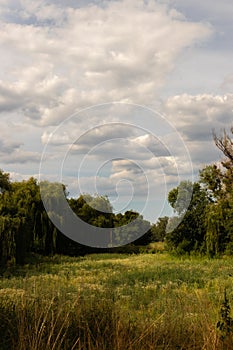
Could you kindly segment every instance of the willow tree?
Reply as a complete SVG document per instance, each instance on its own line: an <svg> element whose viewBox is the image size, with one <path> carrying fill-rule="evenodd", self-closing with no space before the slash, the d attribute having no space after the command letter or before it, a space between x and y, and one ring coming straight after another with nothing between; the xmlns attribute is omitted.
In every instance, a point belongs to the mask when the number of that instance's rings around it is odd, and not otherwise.
<svg viewBox="0 0 233 350"><path fill-rule="evenodd" d="M56 252L56 239L57 231L56 229L49 219L40 197L40 189L36 179L32 178L26 181L16 182L9 182L8 174L1 173L1 178L0 210L0 259L1 265L5 265L9 262L24 263L26 255L30 252L39 252L43 254L50 254Z"/></svg>
<svg viewBox="0 0 233 350"><path fill-rule="evenodd" d="M225 231L223 223L224 221L224 214L221 205L211 205L207 207L206 224L206 244L207 254L211 257L215 256L224 251L224 235Z"/></svg>

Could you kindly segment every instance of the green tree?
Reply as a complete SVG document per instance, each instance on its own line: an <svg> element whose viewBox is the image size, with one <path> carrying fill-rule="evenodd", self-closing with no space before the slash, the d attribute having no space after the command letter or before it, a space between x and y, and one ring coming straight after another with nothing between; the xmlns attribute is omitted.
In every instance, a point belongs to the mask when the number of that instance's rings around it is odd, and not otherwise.
<svg viewBox="0 0 233 350"><path fill-rule="evenodd" d="M115 216L114 221L114 225L115 229L114 231L115 235L114 240L116 245L124 245L131 241L135 245L144 245L148 244L151 240L150 223L146 220L137 212L132 210L128 210L123 214L120 213Z"/></svg>
<svg viewBox="0 0 233 350"><path fill-rule="evenodd" d="M151 230L151 241L156 242L160 241L160 242L164 241L166 234L166 230L168 223L169 218L166 216L164 217L159 218L157 222L156 223L152 225Z"/></svg>
<svg viewBox="0 0 233 350"><path fill-rule="evenodd" d="M204 167L199 173L200 182L203 186L203 187L207 189L207 192L210 200L213 202L222 197L223 191L223 176L222 172L218 166L214 164Z"/></svg>
<svg viewBox="0 0 233 350"><path fill-rule="evenodd" d="M189 181L182 181L177 188L172 189L169 193L168 195L168 199L169 203L177 214L179 215L183 215L191 204L191 200L193 196L194 192L194 188L193 184Z"/></svg>
<svg viewBox="0 0 233 350"><path fill-rule="evenodd" d="M34 219L33 214L35 210L35 203L33 203L33 199L36 183L34 179L32 179L19 183L20 182L11 183L9 191L5 190L2 194L0 200L0 216L1 226L0 224L1 248L2 264L3 264L10 260L19 263L23 262L26 251L30 249L33 238L33 221Z"/></svg>
<svg viewBox="0 0 233 350"><path fill-rule="evenodd" d="M4 173L0 168L0 193L2 193L2 192L10 190L11 186L10 182L10 178L9 173Z"/></svg>
<svg viewBox="0 0 233 350"><path fill-rule="evenodd" d="M10 261L18 263L24 263L26 255L31 252L38 252L44 254L51 254L56 252L57 236L57 230L49 219L40 197L40 188L36 179L31 178L27 181L15 182L10 183L9 190L4 190L0 197L0 244L1 264L6 265L7 261Z"/></svg>
<svg viewBox="0 0 233 350"><path fill-rule="evenodd" d="M169 219L168 226L168 231L165 237L165 240L169 249L181 253L189 253L192 251L203 251L205 248L205 234L206 230L205 223L205 210L209 202L209 200L205 190L203 190L198 182L193 184L188 181L184 181L176 188L169 193L168 198L171 205L175 210L175 216ZM190 201L188 208L186 206L189 201Z"/></svg>
<svg viewBox="0 0 233 350"><path fill-rule="evenodd" d="M68 200L70 206L76 215L77 215L84 221L94 226L98 227L113 228L113 217L114 219L113 209L109 200L107 196L101 196L97 195L93 196L86 194L85 195L81 195L76 199L72 198Z"/></svg>

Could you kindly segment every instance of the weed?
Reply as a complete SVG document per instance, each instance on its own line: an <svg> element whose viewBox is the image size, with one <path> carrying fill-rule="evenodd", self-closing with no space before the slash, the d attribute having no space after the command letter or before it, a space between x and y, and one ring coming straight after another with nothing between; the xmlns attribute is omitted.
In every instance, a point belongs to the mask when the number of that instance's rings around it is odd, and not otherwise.
<svg viewBox="0 0 233 350"><path fill-rule="evenodd" d="M195 350L232 350L232 322L229 298L233 295L232 278L233 271L231 258L209 260L205 258L191 257L184 259L173 258L166 254L145 254L132 256L113 254L90 255L82 258L56 257L37 260L36 265L32 264L11 270L11 275L0 279L0 350L27 350L126 350L147 349L170 350L178 349ZM224 287L229 291L224 296L219 316L219 302Z"/></svg>
<svg viewBox="0 0 233 350"><path fill-rule="evenodd" d="M230 349L229 347L230 345L232 350L233 346L233 318L229 315L231 315L231 309L228 297L227 298L226 287L224 290L224 298L221 305L220 312L220 319L217 323L217 330L218 328L220 334L220 338L225 349L229 348Z"/></svg>

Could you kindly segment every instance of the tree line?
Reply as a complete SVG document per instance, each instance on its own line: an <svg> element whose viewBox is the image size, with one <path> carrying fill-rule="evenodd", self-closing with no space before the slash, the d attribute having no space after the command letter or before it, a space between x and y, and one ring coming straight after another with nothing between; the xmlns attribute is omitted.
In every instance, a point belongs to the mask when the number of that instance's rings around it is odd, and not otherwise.
<svg viewBox="0 0 233 350"><path fill-rule="evenodd" d="M49 218L41 198L41 187L37 180L33 177L26 181L14 182L10 181L9 174L0 170L0 266L5 266L9 264L23 264L28 256L32 253L36 253L44 255L60 254L73 255L82 255L93 252L112 251L111 246L111 242L112 228L119 228L114 243L120 246L124 241L124 237L121 233L127 236L129 241L134 241L134 245L148 244L150 240L150 223L144 219L140 214L133 210L129 210L124 213L114 214L108 197L102 196L80 195L79 198L69 198L64 185L63 187L65 196L69 206L76 215L85 222L93 226L105 228L109 238L109 248L101 249L88 247L69 238L61 232L52 222ZM60 184L46 182L44 187L48 192L48 200L55 201L59 201L59 193L57 190ZM146 233L135 241L135 237L139 237L142 231ZM123 225L125 230L120 231Z"/></svg>
<svg viewBox="0 0 233 350"><path fill-rule="evenodd" d="M71 209L84 221L94 226L109 229L109 249L91 248L76 242L64 235L51 221L48 216L41 199L40 186L35 178L19 182L10 180L9 174L0 170L0 265L5 266L16 263L23 264L27 256L33 253L47 255L56 254L83 255L90 252L109 251L116 251L118 248L111 248L112 228L118 228L114 243L119 246L125 242L125 236L134 243L127 245L125 249L129 251L132 246L146 245L155 241L164 241L168 250L180 254L189 254L193 252L207 254L211 257L225 253L233 255L233 142L230 136L224 131L221 136L213 135L216 146L222 151L224 158L221 163L208 165L201 170L199 176L199 181L192 183L188 181L182 181L179 186L169 191L168 200L174 211L174 217L160 217L155 224L151 225L138 212L131 210L127 211L123 214L115 214L107 196L101 196L81 195L77 198L69 198L63 185L64 194ZM49 183L45 185L53 189L55 201L60 199L56 197L56 184ZM233 127L230 132L233 134ZM187 209L187 199L189 204Z"/></svg>

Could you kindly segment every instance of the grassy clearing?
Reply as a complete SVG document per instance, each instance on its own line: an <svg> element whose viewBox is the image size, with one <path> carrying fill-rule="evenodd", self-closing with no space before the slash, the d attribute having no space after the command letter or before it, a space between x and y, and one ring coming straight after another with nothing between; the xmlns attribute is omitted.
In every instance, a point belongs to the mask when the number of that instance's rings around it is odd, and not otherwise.
<svg viewBox="0 0 233 350"><path fill-rule="evenodd" d="M220 319L220 310L225 288L231 304L233 297L233 258L211 260L194 258L181 260L164 254L144 254L132 256L111 254L93 255L81 258L59 257L47 258L17 269L8 269L0 280L0 309L1 313L0 334L0 350L14 350L43 349L112 350L184 349L229 350L233 349L232 332L222 335L215 325Z"/></svg>

